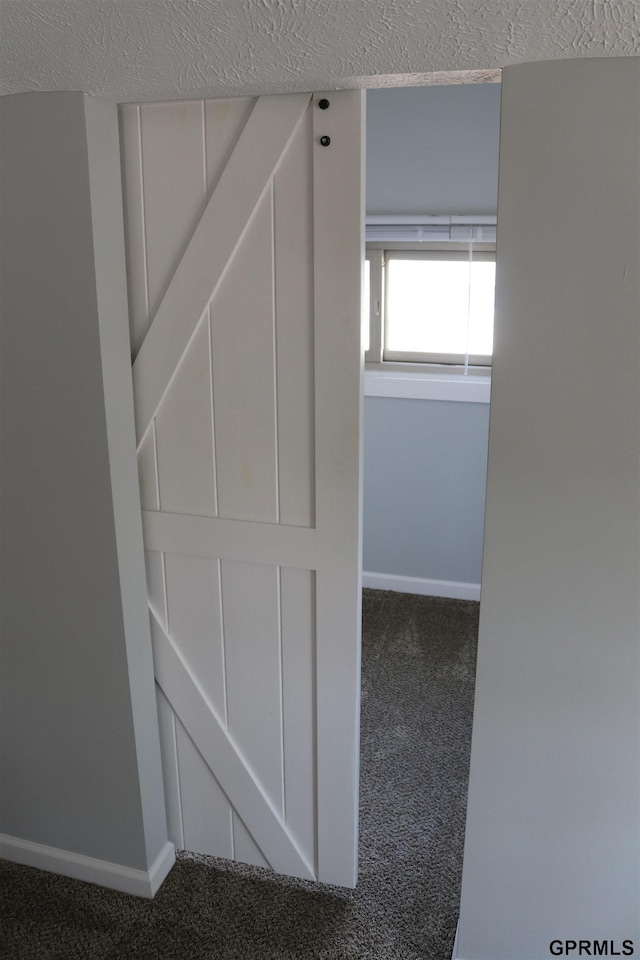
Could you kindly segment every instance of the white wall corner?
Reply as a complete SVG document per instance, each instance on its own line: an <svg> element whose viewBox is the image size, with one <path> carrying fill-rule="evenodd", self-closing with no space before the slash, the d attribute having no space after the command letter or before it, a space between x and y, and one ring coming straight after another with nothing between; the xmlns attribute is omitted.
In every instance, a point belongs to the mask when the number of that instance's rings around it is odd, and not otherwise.
<svg viewBox="0 0 640 960"><path fill-rule="evenodd" d="M0 835L0 857L13 862L33 867L64 876L149 899L153 898L170 871L175 861L175 846L167 841L158 856L148 870L137 869L5 835Z"/></svg>

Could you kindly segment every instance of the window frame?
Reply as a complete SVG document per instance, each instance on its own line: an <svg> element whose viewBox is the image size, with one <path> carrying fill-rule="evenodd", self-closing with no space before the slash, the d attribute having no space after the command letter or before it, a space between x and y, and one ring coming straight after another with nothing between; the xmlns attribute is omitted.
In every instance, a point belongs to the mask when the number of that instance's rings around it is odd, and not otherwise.
<svg viewBox="0 0 640 960"><path fill-rule="evenodd" d="M490 377L492 357L470 355L467 364L465 354L449 354L394 352L388 351L385 346L386 336L386 274L387 252L391 253L391 259L400 259L467 260L469 253L469 243L446 241L406 242L377 240L366 242L365 259L370 261L369 318L369 348L365 354L365 367L369 370L382 370L399 372L433 374L471 374ZM473 241L473 259L494 262L496 257L496 242Z"/></svg>

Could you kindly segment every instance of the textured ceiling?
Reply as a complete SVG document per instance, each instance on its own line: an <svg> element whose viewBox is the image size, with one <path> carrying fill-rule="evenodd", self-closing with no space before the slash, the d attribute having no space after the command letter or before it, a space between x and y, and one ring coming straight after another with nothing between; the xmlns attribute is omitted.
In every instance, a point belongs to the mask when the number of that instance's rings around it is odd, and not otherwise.
<svg viewBox="0 0 640 960"><path fill-rule="evenodd" d="M40 90L80 89L115 101L137 101L372 86L388 86L445 79L426 75L465 70L464 80L485 79L484 73L515 62L589 56L639 55L640 49L640 3L636 0L0 0L0 93Z"/></svg>

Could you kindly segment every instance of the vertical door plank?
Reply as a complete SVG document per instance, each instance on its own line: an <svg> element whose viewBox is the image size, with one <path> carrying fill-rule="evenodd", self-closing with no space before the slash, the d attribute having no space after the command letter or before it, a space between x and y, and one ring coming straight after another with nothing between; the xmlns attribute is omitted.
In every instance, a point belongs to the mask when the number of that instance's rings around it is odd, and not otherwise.
<svg viewBox="0 0 640 960"><path fill-rule="evenodd" d="M141 107L141 134L144 183L146 239L150 311L151 318L154 314L188 242L204 205L206 186L206 175L204 165L204 101L147 104Z"/></svg>
<svg viewBox="0 0 640 960"><path fill-rule="evenodd" d="M176 719L179 770L184 829L184 841L185 849L215 856L233 858L232 813L230 804L210 770L180 722Z"/></svg>
<svg viewBox="0 0 640 960"><path fill-rule="evenodd" d="M205 146L207 189L209 197L214 191L256 103L258 98L228 98L224 99L205 101ZM214 439L214 458L215 456L215 408L212 412L212 424ZM206 310L209 325L211 325L211 303Z"/></svg>
<svg viewBox="0 0 640 960"><path fill-rule="evenodd" d="M208 324L202 323L198 329L181 362L156 416L156 436L161 507L163 511L211 516L216 516L216 491L212 428L211 378Z"/></svg>
<svg viewBox="0 0 640 960"><path fill-rule="evenodd" d="M140 106L132 104L120 107L120 120L123 191L126 202L124 211L131 347L132 359L136 355L146 332L149 318L144 210L144 198L140 114Z"/></svg>
<svg viewBox="0 0 640 960"><path fill-rule="evenodd" d="M256 98L228 98L205 101L205 134L207 189L209 193L214 189L232 153L256 102Z"/></svg>
<svg viewBox="0 0 640 960"><path fill-rule="evenodd" d="M149 604L162 624L166 626L167 617L163 560L163 555L160 551L152 550L145 550L145 558L148 598Z"/></svg>
<svg viewBox="0 0 640 960"><path fill-rule="evenodd" d="M258 847L238 814L234 812L233 819L234 855L237 861L265 868L270 866Z"/></svg>
<svg viewBox="0 0 640 960"><path fill-rule="evenodd" d="M225 685L225 670L221 621L218 569L216 562L205 558L167 553L165 559L169 632L204 692L211 702L222 724L226 724L227 709Z"/></svg>
<svg viewBox="0 0 640 960"><path fill-rule="evenodd" d="M278 521L274 348L273 263L271 191L267 191L260 202L250 226L234 257L211 305L213 382L215 413L219 511L221 517L268 522Z"/></svg>
<svg viewBox="0 0 640 960"><path fill-rule="evenodd" d="M158 510L160 506L157 473L155 434L155 427L153 422L140 444L138 450L138 468L141 504L142 509L153 510Z"/></svg>
<svg viewBox="0 0 640 960"><path fill-rule="evenodd" d="M309 863L316 864L315 822L316 814L316 758L315 725L316 699L315 690L315 575L311 571L282 568L281 573L283 708L285 771L285 806L287 827L296 840Z"/></svg>
<svg viewBox="0 0 640 960"><path fill-rule="evenodd" d="M255 564L224 561L222 567L223 616L226 647L229 732L276 810L284 816L283 791L282 721L280 628L280 605L278 568Z"/></svg>
<svg viewBox="0 0 640 960"><path fill-rule="evenodd" d="M275 175L274 184L275 234L275 290L276 316L279 483L280 523L312 527L314 523L314 446L313 423L314 411L313 326L312 111L310 106L303 121L297 129Z"/></svg>
<svg viewBox="0 0 640 960"><path fill-rule="evenodd" d="M160 688L156 684L156 690L161 748L164 789L169 839L173 842L178 849L184 849L184 839L180 793L180 779L178 762L175 715L169 703Z"/></svg>

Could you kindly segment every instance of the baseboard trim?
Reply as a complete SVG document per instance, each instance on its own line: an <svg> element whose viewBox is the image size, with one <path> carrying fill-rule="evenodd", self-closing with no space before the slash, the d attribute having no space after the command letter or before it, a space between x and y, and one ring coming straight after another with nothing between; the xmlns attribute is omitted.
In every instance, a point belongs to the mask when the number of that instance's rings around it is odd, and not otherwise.
<svg viewBox="0 0 640 960"><path fill-rule="evenodd" d="M75 879L96 884L130 894L151 899L155 894L171 869L175 861L175 848L173 843L167 842L154 862L148 870L137 869L5 835L0 834L0 857L11 861Z"/></svg>
<svg viewBox="0 0 640 960"><path fill-rule="evenodd" d="M420 595L440 597L452 599L460 599L480 601L481 584L409 577L371 572L363 572L362 579L363 587L382 590L388 590Z"/></svg>

